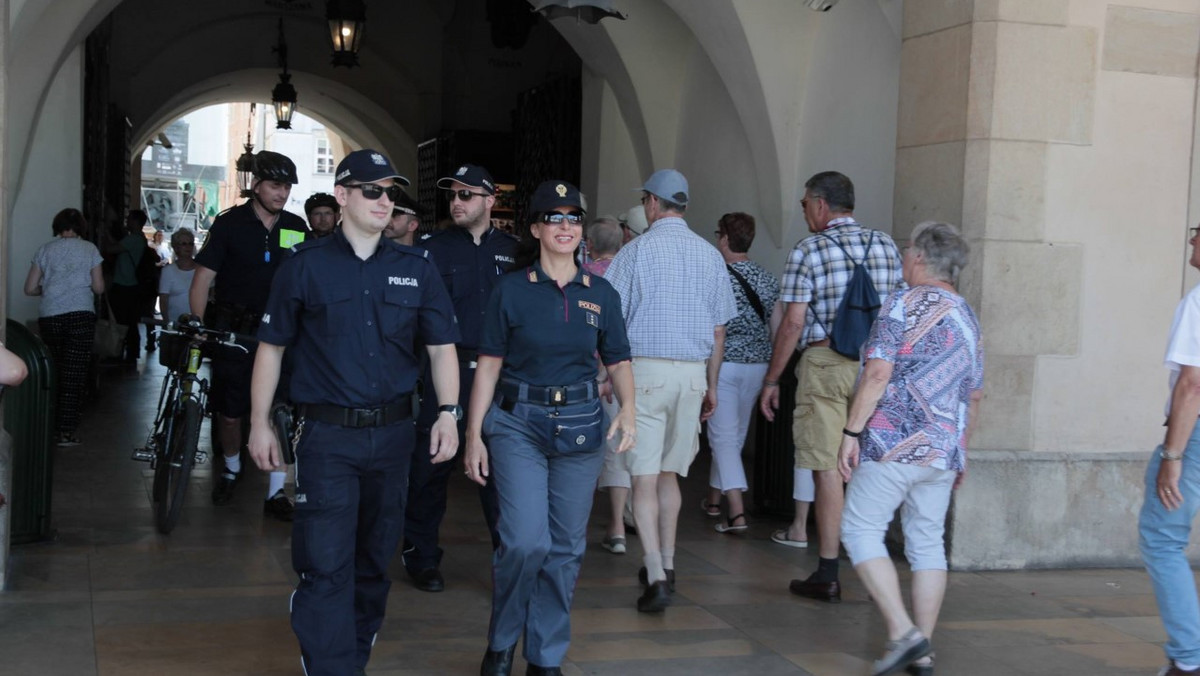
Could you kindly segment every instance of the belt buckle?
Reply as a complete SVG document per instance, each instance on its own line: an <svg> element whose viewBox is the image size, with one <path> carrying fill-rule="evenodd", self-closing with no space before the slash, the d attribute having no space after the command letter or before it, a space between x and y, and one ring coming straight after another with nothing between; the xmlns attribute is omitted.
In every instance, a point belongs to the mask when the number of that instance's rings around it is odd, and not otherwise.
<svg viewBox="0 0 1200 676"><path fill-rule="evenodd" d="M353 422L353 426L358 428L367 427L375 427L380 426L383 412L383 408L375 408L371 409L354 409Z"/></svg>
<svg viewBox="0 0 1200 676"><path fill-rule="evenodd" d="M563 405L567 403L567 388L563 387L548 387L549 401L548 403L556 405Z"/></svg>

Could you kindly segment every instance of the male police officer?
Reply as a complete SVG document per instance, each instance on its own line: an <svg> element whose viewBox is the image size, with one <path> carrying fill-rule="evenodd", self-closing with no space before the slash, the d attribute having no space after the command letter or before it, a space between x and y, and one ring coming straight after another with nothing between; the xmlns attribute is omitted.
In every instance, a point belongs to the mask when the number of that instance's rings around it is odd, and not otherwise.
<svg viewBox="0 0 1200 676"><path fill-rule="evenodd" d="M406 193L402 192L394 205L392 217L384 231L383 236L400 244L412 246L414 242L416 231L420 224L418 203Z"/></svg>
<svg viewBox="0 0 1200 676"><path fill-rule="evenodd" d="M204 247L195 258L197 265L189 293L190 311L203 319L208 326L253 335L265 307L275 271L291 247L305 240L308 229L301 217L284 210L292 187L298 180L294 163L282 154L262 150L255 156L254 179L251 199L218 215L209 231ZM241 474L242 419L250 410L250 375L255 349L252 344L246 354L226 347L213 356L211 401L218 438L224 454L224 468L213 487L212 500L215 505L228 504ZM284 521L291 521L293 507L283 491L287 472L281 470L271 472L264 513ZM214 301L209 308L209 289L215 279Z"/></svg>
<svg viewBox="0 0 1200 676"><path fill-rule="evenodd" d="M443 407L434 407L438 418L429 431L433 463L452 459L458 444L458 367L453 343L460 339L450 299L427 253L381 238L404 180L383 155L370 149L351 152L337 167L335 193L342 210L342 227L332 235L299 245L277 275L259 333L260 345L253 372L251 454L260 468L278 468L282 460L268 416L286 348L294 352L299 365L292 377L289 399L298 406L296 504L293 532L293 566L301 578L291 602L293 628L299 640L307 676L362 674L383 618L390 584L386 570L401 538L410 456L414 452L413 391L419 372L416 341L425 345Z"/></svg>
<svg viewBox="0 0 1200 676"><path fill-rule="evenodd" d="M327 193L319 192L313 194L305 201L304 208L309 227L317 238L331 235L338 221L339 206L334 196Z"/></svg>
<svg viewBox="0 0 1200 676"><path fill-rule="evenodd" d="M461 404L467 404L473 382L484 312L492 289L498 277L506 272L515 259L517 239L491 226L491 210L495 202L495 186L489 171L477 165L464 164L451 176L440 179L436 185L447 192L453 226L435 234L423 243L436 264L451 295L463 338L457 345L461 382ZM427 453L414 453L405 531L404 564L416 588L435 593L444 589L444 581L439 570L442 552L438 545L438 530L446 509L446 487L453 468L448 465L429 465ZM498 508L494 484L479 487L484 513L495 549L499 543L496 527ZM424 412L417 428L423 431L431 420ZM424 443L422 434L417 448Z"/></svg>

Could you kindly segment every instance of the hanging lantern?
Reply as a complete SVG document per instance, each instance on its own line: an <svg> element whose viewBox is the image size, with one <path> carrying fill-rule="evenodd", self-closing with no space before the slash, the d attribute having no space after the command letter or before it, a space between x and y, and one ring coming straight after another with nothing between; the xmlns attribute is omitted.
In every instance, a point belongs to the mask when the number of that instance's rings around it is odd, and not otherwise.
<svg viewBox="0 0 1200 676"><path fill-rule="evenodd" d="M235 164L237 185L239 189L241 197L250 197L253 179L254 163L253 145L251 141L251 134L253 127L256 108L256 104L251 103L247 126L246 142L244 146L244 153L238 157Z"/></svg>
<svg viewBox="0 0 1200 676"><path fill-rule="evenodd" d="M279 83L272 90L272 101L275 113L277 129L290 129L292 117L295 111L297 100L297 94L295 88L290 82L287 60L287 46L284 38L282 17L279 21L279 44L272 50L279 55L279 63L282 70Z"/></svg>
<svg viewBox="0 0 1200 676"><path fill-rule="evenodd" d="M294 86L290 84L290 74L285 72L280 74L280 82L276 84L272 92L272 102L275 110L276 124L276 129L291 129L291 120L296 108L297 94Z"/></svg>
<svg viewBox="0 0 1200 676"><path fill-rule="evenodd" d="M541 13L549 19L564 17L574 17L579 21L594 24L605 18L614 18L623 20L627 17L615 9L615 4L613 0L540 0L533 10Z"/></svg>
<svg viewBox="0 0 1200 676"><path fill-rule="evenodd" d="M365 0L327 0L326 12L329 28L332 51L332 65L350 67L358 66L358 52L361 46L365 25Z"/></svg>

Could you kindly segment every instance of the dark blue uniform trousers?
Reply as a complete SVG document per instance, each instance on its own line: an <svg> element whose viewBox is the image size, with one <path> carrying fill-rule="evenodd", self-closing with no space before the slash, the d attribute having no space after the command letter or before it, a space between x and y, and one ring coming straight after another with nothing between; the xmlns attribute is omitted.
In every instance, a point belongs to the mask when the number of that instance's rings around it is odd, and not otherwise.
<svg viewBox="0 0 1200 676"><path fill-rule="evenodd" d="M570 608L586 545L586 528L595 487L603 462L602 432L603 416L597 400L585 403L556 408L518 402L510 413L492 405L484 423L490 446L490 481L496 484L500 507L499 529L501 544L493 556L493 604L489 636L490 650L503 650L515 645L524 632L524 655L527 662L541 666L560 666L570 642Z"/></svg>
<svg viewBox="0 0 1200 676"><path fill-rule="evenodd" d="M462 466L457 460L435 464L431 462L429 428L437 418L437 402L435 396L425 395L418 427L416 449L412 457L404 542L404 564L409 573L415 575L423 570L440 566L443 552L439 545L439 530L447 508L447 493L448 483L455 470L461 470ZM494 484L490 482L479 488L480 500L494 550L500 545L497 530L498 504ZM460 363L460 391L463 402L469 399L475 371ZM465 419L460 424L460 453L458 457L462 456ZM432 382L427 370L425 383ZM432 386L426 385L426 392L432 392Z"/></svg>
<svg viewBox="0 0 1200 676"><path fill-rule="evenodd" d="M415 426L411 420L381 427L355 429L315 422L306 420L296 455L296 503L292 545L293 567L301 578L291 600L291 625L299 640L306 676L345 676L366 665L374 639L382 623L391 584L386 569L402 537L410 457L415 440Z"/></svg>

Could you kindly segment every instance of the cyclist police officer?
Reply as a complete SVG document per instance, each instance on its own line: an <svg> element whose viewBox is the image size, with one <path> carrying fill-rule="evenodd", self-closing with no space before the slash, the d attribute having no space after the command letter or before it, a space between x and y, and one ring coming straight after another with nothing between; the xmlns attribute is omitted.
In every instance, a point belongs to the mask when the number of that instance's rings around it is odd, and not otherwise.
<svg viewBox="0 0 1200 676"><path fill-rule="evenodd" d="M319 192L311 195L304 203L304 210L310 228L315 237L325 237L332 233L338 221L339 206L334 196L327 193Z"/></svg>
<svg viewBox="0 0 1200 676"><path fill-rule="evenodd" d="M490 173L479 165L463 164L449 177L441 178L437 183L449 200L452 225L421 242L436 264L451 295L462 334L457 350L460 368L460 403L466 408L474 377L485 309L493 287L514 262L518 245L516 238L491 225L491 212L496 200L496 188ZM438 543L439 528L447 506L447 486L453 467L446 465L431 465L425 453L414 454L405 530L404 565L417 589L437 593L444 589L444 580L439 570L442 554ZM479 487L480 500L495 550L499 544L497 529L498 507L494 484ZM418 423L418 447L422 446L429 421L424 413Z"/></svg>
<svg viewBox="0 0 1200 676"><path fill-rule="evenodd" d="M283 209L298 178L295 165L287 156L270 151L261 151L254 158L252 198L219 214L210 228L204 247L194 258L197 265L189 292L191 313L198 316L211 328L251 335L256 331L277 268L292 246L305 240L309 229L300 217ZM243 444L242 418L250 412L250 377L255 347L250 345L247 352L225 348L213 354L211 399L214 427L224 454L224 466L215 483L212 495L213 505L229 504L241 474L240 450ZM283 491L287 472L280 470L271 472L263 513L284 521L291 521L293 508ZM215 286L213 302L209 303L209 285Z"/></svg>
<svg viewBox="0 0 1200 676"><path fill-rule="evenodd" d="M435 463L451 459L458 447L458 367L454 345L460 336L450 299L427 252L381 238L404 180L380 152L362 149L348 154L337 167L335 189L343 224L332 235L298 245L276 276L258 335L260 343L252 377L251 457L264 470L281 467L279 448L268 417L285 349L302 365L292 373L288 399L297 406L296 503L291 559L300 579L291 601L291 619L307 676L362 674L383 618L390 585L386 570L401 538L411 453L414 449L413 391L419 372L415 343L425 344L442 407L431 429L430 452Z"/></svg>

